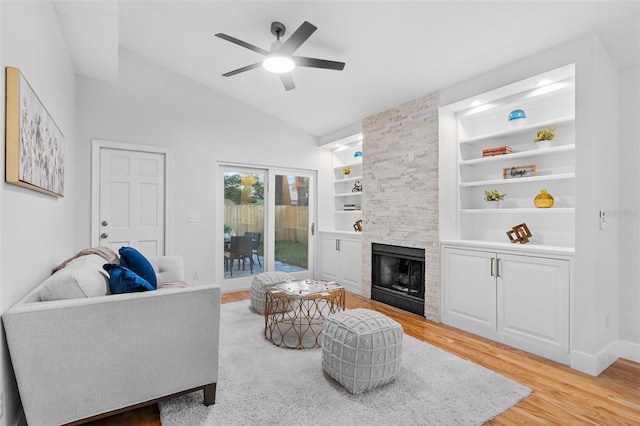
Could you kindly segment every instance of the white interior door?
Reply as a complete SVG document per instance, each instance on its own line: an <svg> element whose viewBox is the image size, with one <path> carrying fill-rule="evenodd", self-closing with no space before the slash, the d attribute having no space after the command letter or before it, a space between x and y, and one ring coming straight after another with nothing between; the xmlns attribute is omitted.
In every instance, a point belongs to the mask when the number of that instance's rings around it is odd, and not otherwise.
<svg viewBox="0 0 640 426"><path fill-rule="evenodd" d="M98 171L93 171L98 181L93 196L97 209L97 214L93 214L93 227L92 245L108 246L116 251L123 246L131 246L137 248L146 256L159 256L167 253L167 152L159 152L150 148L127 145L123 146L108 146L98 143L94 148L94 167L97 161Z"/></svg>

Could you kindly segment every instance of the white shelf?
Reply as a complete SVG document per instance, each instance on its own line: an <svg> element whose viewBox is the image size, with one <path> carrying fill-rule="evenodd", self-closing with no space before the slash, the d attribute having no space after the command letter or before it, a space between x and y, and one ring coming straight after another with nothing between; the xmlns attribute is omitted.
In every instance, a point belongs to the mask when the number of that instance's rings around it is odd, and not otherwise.
<svg viewBox="0 0 640 426"><path fill-rule="evenodd" d="M362 212L362 210L336 210L335 213L338 214L361 214Z"/></svg>
<svg viewBox="0 0 640 426"><path fill-rule="evenodd" d="M503 136L514 135L521 133L526 133L532 130L536 130L542 127L546 127L559 124L574 122L575 120L575 115L569 115L550 120L529 124L519 127L511 128L498 131L473 137L461 139L458 143L463 144L472 143L489 139L503 137Z"/></svg>
<svg viewBox="0 0 640 426"><path fill-rule="evenodd" d="M502 185L509 185L536 182L559 180L575 179L575 173L564 173L558 174L537 176L509 179L499 179L467 182L460 183L460 187L468 187Z"/></svg>
<svg viewBox="0 0 640 426"><path fill-rule="evenodd" d="M337 179L334 182L334 184L338 184L344 182L344 183L353 182L357 181L362 179L362 176L353 176L353 177Z"/></svg>
<svg viewBox="0 0 640 426"><path fill-rule="evenodd" d="M362 157L358 157L358 159L356 159L346 162L343 164L334 166L334 170L340 170L343 168L348 167L352 167L361 166L362 162Z"/></svg>
<svg viewBox="0 0 640 426"><path fill-rule="evenodd" d="M346 193L334 194L334 197L344 197L357 196L361 196L362 194L362 192L348 192L350 193Z"/></svg>
<svg viewBox="0 0 640 426"><path fill-rule="evenodd" d="M568 144L566 145L555 146L542 149L534 149L521 152L516 152L509 154L465 160L458 162L462 166L480 164L498 161L536 157L553 154L561 152L575 151L575 144Z"/></svg>
<svg viewBox="0 0 640 426"><path fill-rule="evenodd" d="M511 214L515 213L524 214L541 214L560 213L564 213L575 214L575 208L567 207L569 208L551 208L508 208L492 209L488 208L478 209L460 209L460 214Z"/></svg>

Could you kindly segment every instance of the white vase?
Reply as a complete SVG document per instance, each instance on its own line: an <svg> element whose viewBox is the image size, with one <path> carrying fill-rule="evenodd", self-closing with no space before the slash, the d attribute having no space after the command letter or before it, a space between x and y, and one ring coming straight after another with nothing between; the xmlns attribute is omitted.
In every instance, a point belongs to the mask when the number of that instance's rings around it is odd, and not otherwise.
<svg viewBox="0 0 640 426"><path fill-rule="evenodd" d="M485 201L485 208L490 209L497 209L501 208L501 201L497 200L499 201Z"/></svg>
<svg viewBox="0 0 640 426"><path fill-rule="evenodd" d="M551 141L549 140L546 140L542 141L538 141L536 144L537 148L540 149L545 149L550 147L551 145Z"/></svg>

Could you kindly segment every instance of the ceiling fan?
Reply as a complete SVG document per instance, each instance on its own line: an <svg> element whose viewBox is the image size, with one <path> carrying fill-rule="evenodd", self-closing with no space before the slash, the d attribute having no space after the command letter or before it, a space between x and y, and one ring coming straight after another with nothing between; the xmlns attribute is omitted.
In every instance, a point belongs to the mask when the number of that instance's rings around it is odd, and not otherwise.
<svg viewBox="0 0 640 426"><path fill-rule="evenodd" d="M290 71L296 66L318 68L336 70L343 70L346 63L328 60L298 56L292 54L316 31L317 27L305 20L288 39L284 43L279 40L285 34L286 28L281 22L273 22L271 25L271 33L275 35L277 39L271 46L270 52L261 48L228 35L221 33L214 34L215 36L246 48L266 56L265 60L222 74L223 76L228 77L263 66L268 71L279 74L286 90L290 90L296 88Z"/></svg>

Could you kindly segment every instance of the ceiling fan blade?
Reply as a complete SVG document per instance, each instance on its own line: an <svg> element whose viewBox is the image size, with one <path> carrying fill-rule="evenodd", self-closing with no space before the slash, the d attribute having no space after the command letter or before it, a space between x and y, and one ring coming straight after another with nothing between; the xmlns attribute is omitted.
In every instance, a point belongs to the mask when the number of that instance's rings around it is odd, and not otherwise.
<svg viewBox="0 0 640 426"><path fill-rule="evenodd" d="M287 91L291 90L295 88L295 84L292 77L291 73L283 73L279 75Z"/></svg>
<svg viewBox="0 0 640 426"><path fill-rule="evenodd" d="M239 45L248 49L266 56L267 56L271 53L261 48L233 37L222 33L216 33L215 36L233 43Z"/></svg>
<svg viewBox="0 0 640 426"><path fill-rule="evenodd" d="M342 62L321 59L295 56L291 56L296 65L306 67L321 68L326 69L339 70L343 70L346 63Z"/></svg>
<svg viewBox="0 0 640 426"><path fill-rule="evenodd" d="M228 77L247 71L260 67L263 63L259 62L234 70L225 73L221 76Z"/></svg>
<svg viewBox="0 0 640 426"><path fill-rule="evenodd" d="M283 44L278 50L279 54L280 53L291 55L317 30L317 27L305 20L296 30Z"/></svg>

